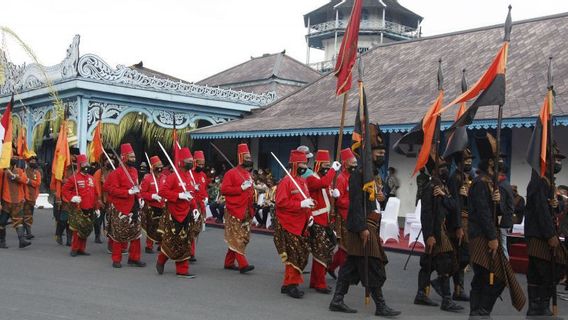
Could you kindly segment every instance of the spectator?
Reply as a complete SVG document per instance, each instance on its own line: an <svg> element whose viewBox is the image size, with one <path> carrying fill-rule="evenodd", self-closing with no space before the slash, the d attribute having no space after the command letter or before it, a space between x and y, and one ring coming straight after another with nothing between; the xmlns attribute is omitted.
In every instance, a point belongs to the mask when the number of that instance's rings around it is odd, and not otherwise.
<svg viewBox="0 0 568 320"><path fill-rule="evenodd" d="M396 169L393 167L389 167L388 170L387 182L388 190L388 198L397 196L397 191L400 185L398 178L396 176Z"/></svg>
<svg viewBox="0 0 568 320"><path fill-rule="evenodd" d="M511 185L511 186L513 193L513 202L514 206L513 221L514 224L521 224L524 218L525 212L525 201L523 197L518 194L518 189L516 185Z"/></svg>
<svg viewBox="0 0 568 320"><path fill-rule="evenodd" d="M209 207L212 214L215 219L215 223L223 223L224 211L225 205L225 201L224 197L220 192L221 180L221 176L217 176L212 182L209 186L208 192L209 198Z"/></svg>
<svg viewBox="0 0 568 320"><path fill-rule="evenodd" d="M269 189L265 182L264 172L261 168L254 177L254 185L256 200L254 205L255 211L255 217L258 224L256 225L259 227L266 227L266 223L269 212L268 208L265 208L265 204L267 193Z"/></svg>
<svg viewBox="0 0 568 320"><path fill-rule="evenodd" d="M417 190L415 204L417 205L419 200L421 199L423 192L423 190L426 185L430 180L430 177L426 172L425 168L421 168L419 175L416 178Z"/></svg>

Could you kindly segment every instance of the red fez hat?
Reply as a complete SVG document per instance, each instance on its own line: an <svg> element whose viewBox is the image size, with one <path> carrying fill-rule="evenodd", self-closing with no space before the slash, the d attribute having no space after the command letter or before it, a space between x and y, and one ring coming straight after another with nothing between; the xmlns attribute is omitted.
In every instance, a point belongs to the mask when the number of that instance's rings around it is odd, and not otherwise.
<svg viewBox="0 0 568 320"><path fill-rule="evenodd" d="M239 144L238 147L238 152L237 150L238 155L244 154L246 153L250 153L249 148L247 144Z"/></svg>
<svg viewBox="0 0 568 320"><path fill-rule="evenodd" d="M158 163L161 164L161 159L157 156L152 156L150 159L150 163L152 166L156 166Z"/></svg>
<svg viewBox="0 0 568 320"><path fill-rule="evenodd" d="M289 163L293 163L308 162L307 157L305 153L301 151L297 150L291 150L290 154Z"/></svg>
<svg viewBox="0 0 568 320"><path fill-rule="evenodd" d="M350 148L346 148L342 150L341 151L341 161L345 162L346 161L350 159L356 158L355 157L351 149Z"/></svg>
<svg viewBox="0 0 568 320"><path fill-rule="evenodd" d="M82 154L80 154L76 156L76 161L78 165L81 165L85 163L89 163L88 162L86 155Z"/></svg>
<svg viewBox="0 0 568 320"><path fill-rule="evenodd" d="M131 153L134 153L133 149L130 143L126 143L121 145L121 155L124 156Z"/></svg>
<svg viewBox="0 0 568 320"><path fill-rule="evenodd" d="M328 150L318 150L316 154L315 162L331 162L330 155Z"/></svg>
<svg viewBox="0 0 568 320"><path fill-rule="evenodd" d="M181 148L179 152L179 158L181 161L191 159L193 159L192 155L189 148L185 147L183 148Z"/></svg>
<svg viewBox="0 0 568 320"><path fill-rule="evenodd" d="M200 150L194 152L194 156L193 154L195 160L200 160L205 161L205 159L204 152Z"/></svg>
<svg viewBox="0 0 568 320"><path fill-rule="evenodd" d="M244 160L244 155L246 154L250 154L250 152L248 146L249 145L242 143L244 144L239 144L237 150L238 163L241 164L243 164Z"/></svg>

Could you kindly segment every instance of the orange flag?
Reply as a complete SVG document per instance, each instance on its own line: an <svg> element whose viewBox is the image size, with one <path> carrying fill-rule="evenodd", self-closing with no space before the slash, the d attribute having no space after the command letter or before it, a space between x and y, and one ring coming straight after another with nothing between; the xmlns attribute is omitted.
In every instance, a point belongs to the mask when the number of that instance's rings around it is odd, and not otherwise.
<svg viewBox="0 0 568 320"><path fill-rule="evenodd" d="M26 129L23 125L19 130L17 141L17 151L19 156L23 156L27 155L29 151L27 143L26 135Z"/></svg>
<svg viewBox="0 0 568 320"><path fill-rule="evenodd" d="M94 163L92 162L96 162L100 160L103 153L102 134L102 121L99 121L96 128L95 129L92 142L91 141L89 152L89 162Z"/></svg>
<svg viewBox="0 0 568 320"><path fill-rule="evenodd" d="M61 125L53 159L52 166L52 173L50 185L50 189L55 192L56 195L59 199L61 196L61 188L66 168L71 164L71 160L68 143L67 128L67 120L63 120Z"/></svg>

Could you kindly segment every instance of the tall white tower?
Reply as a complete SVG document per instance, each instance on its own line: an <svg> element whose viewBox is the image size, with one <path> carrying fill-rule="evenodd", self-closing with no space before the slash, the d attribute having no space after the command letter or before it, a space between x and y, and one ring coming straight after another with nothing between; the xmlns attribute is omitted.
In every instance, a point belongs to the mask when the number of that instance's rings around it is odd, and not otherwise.
<svg viewBox="0 0 568 320"><path fill-rule="evenodd" d="M307 44L307 52L306 63L322 73L333 69L338 51L346 28L348 23L354 0L331 0L330 2L304 16L304 23L307 30L306 40ZM358 45L360 52L364 52L376 45L389 42L412 39L420 36L420 24L423 18L399 4L397 0L363 0L363 4ZM325 57L323 61L313 63L310 59L310 49L324 50Z"/></svg>

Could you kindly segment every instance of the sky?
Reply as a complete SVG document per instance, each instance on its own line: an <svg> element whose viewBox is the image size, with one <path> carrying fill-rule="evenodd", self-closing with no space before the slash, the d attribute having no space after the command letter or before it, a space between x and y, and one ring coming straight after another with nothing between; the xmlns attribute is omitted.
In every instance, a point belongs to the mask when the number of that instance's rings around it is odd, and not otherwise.
<svg viewBox="0 0 568 320"><path fill-rule="evenodd" d="M302 62L306 61L306 29L303 23L303 15L325 4L328 0L107 0L86 1L81 0L3 0L3 7L0 11L0 25L12 29L35 53L41 63L45 65L55 65L64 58L66 50L75 34L81 34L80 54L91 53L98 55L114 68L117 64L130 65L143 61L145 67L178 77L188 81L197 81L263 54L286 51L288 55ZM514 21L554 14L568 12L568 1L564 0L398 0L402 5L424 17L422 25L423 36L427 36L504 23L509 3L513 6L512 16ZM31 62L12 38L2 38L2 47L6 49L14 63ZM323 52L312 49L310 60L314 62L323 59Z"/></svg>

